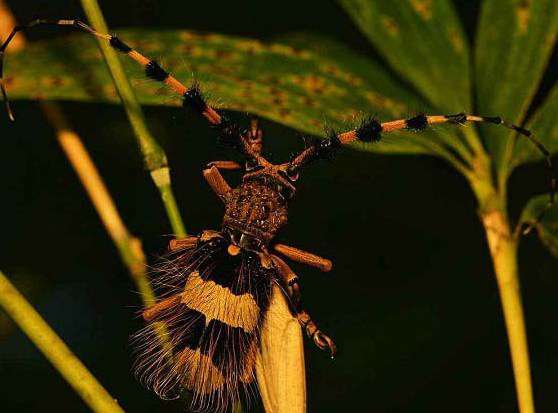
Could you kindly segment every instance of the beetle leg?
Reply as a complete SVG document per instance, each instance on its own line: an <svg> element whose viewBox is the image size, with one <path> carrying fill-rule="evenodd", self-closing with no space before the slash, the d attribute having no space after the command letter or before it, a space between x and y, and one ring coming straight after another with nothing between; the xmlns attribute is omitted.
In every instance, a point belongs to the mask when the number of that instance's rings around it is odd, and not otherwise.
<svg viewBox="0 0 558 413"><path fill-rule="evenodd" d="M203 170L203 176L214 191L219 197L220 199L224 201L225 196L231 189L230 187L219 171L215 165L213 165Z"/></svg>
<svg viewBox="0 0 558 413"><path fill-rule="evenodd" d="M329 349L331 358L335 357L337 350L336 346L332 339L326 335L320 330L318 328L314 322L306 312L303 310L296 315L300 323L304 328L308 337L310 337L319 348L323 350Z"/></svg>
<svg viewBox="0 0 558 413"><path fill-rule="evenodd" d="M187 236L182 238L176 239L172 239L169 243L168 247L170 251L174 251L181 248L190 249L196 247L199 241L204 242L210 241L212 239L218 237L222 237L222 234L220 232L212 230L205 230L198 236Z"/></svg>
<svg viewBox="0 0 558 413"><path fill-rule="evenodd" d="M147 308L143 311L142 315L145 321L150 321L157 317L160 313L167 309L177 305L181 302L182 298L182 294L176 294L165 299L159 301L153 305Z"/></svg>
<svg viewBox="0 0 558 413"><path fill-rule="evenodd" d="M273 248L278 252L284 255L288 258L294 261L302 263L320 269L321 271L328 272L332 269L332 261L321 257L311 253L289 246L282 244L276 244Z"/></svg>
<svg viewBox="0 0 558 413"><path fill-rule="evenodd" d="M208 162L208 167L214 166L219 169L222 170L235 170L242 169L241 165L234 161L213 161L209 163Z"/></svg>
<svg viewBox="0 0 558 413"><path fill-rule="evenodd" d="M302 307L300 297L300 288L297 275L294 272L283 260L275 255L269 254L283 280L286 287L286 292L294 309L295 315L308 336L312 339L317 346L322 350L329 349L332 359L335 355L337 350L335 343L317 327L316 323L311 318L307 312Z"/></svg>
<svg viewBox="0 0 558 413"><path fill-rule="evenodd" d="M178 239L173 239L169 241L169 243L168 247L170 251L174 251L183 248L190 249L196 246L199 240L199 237L195 236L186 236L186 237Z"/></svg>

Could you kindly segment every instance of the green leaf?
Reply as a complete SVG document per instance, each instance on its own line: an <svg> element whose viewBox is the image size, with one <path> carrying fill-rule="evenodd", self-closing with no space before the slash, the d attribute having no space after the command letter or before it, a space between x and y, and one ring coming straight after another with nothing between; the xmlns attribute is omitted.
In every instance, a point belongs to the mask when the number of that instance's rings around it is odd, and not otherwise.
<svg viewBox="0 0 558 413"><path fill-rule="evenodd" d="M539 223L535 224L535 229L544 245L545 245L554 256L558 257L558 205L554 203L554 206L546 211ZM523 224L535 223L537 219L546 208L549 202L549 198L548 195L540 195L531 199L523 210L520 221Z"/></svg>
<svg viewBox="0 0 558 413"><path fill-rule="evenodd" d="M521 124L542 77L556 40L558 28L558 3L554 0L493 0L483 2L476 43L476 88L478 111L483 115L500 116L514 123ZM494 158L496 167L501 176L506 176L511 171L514 142L509 131L503 128L487 127L482 130L488 148Z"/></svg>
<svg viewBox="0 0 558 413"><path fill-rule="evenodd" d="M386 1L364 0L339 0L343 7L356 24L394 69L405 79L410 81L424 97L428 99L434 107L447 113L469 111L471 106L470 92L469 49L463 31L450 0L394 0Z"/></svg>
<svg viewBox="0 0 558 413"><path fill-rule="evenodd" d="M389 118L402 116L410 111L407 102L413 96L393 82L378 66L346 50L343 61L308 50L304 50L285 44L264 44L256 40L212 34L200 34L184 31L156 30L127 30L118 32L120 37L139 51L156 59L186 84L192 82L192 74L202 85L211 102L222 108L253 113L308 133L323 134L324 121L328 126L342 130L353 128L362 114L375 113ZM88 101L118 102L111 78L102 62L93 38L83 35L73 35L66 37L31 44L22 52L8 56L5 67L8 90L12 98L29 99L43 98ZM427 147L420 143L419 134L401 133L389 136L382 145L357 143L358 148L389 153L436 153L435 148ZM181 99L162 96L160 83L144 81L136 88L139 101L144 104L181 105ZM126 66L130 73L144 79L140 69L129 59L124 59Z"/></svg>

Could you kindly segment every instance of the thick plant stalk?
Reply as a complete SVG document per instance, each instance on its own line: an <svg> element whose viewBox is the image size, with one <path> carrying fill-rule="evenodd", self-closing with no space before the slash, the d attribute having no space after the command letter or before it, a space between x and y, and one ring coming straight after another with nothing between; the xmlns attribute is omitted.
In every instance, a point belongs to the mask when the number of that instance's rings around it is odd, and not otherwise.
<svg viewBox="0 0 558 413"><path fill-rule="evenodd" d="M535 413L534 406L527 339L519 282L517 262L517 241L513 237L506 215L497 209L488 212L481 215L486 233L490 251L493 261L507 332L512 362L519 408L520 413Z"/></svg>
<svg viewBox="0 0 558 413"><path fill-rule="evenodd" d="M520 413L535 413L526 330L519 283L519 277L517 261L518 231L512 231L506 211L505 192L494 188L489 159L485 156L478 156L474 173L468 177L471 186L479 203L479 214L484 227L497 281L506 328L511 357L519 409Z"/></svg>
<svg viewBox="0 0 558 413"><path fill-rule="evenodd" d="M165 153L152 136L145 122L142 110L130 84L129 80L116 53L106 42L98 41L101 50L129 119L143 155L145 164L150 173L153 180L159 191L174 233L178 237L186 236L186 231L177 206L171 186L170 173ZM92 27L103 34L109 32L101 10L96 0L81 0L82 6Z"/></svg>
<svg viewBox="0 0 558 413"><path fill-rule="evenodd" d="M60 373L79 395L83 400L94 412L113 413L123 413L124 411L75 355L71 351L62 340L49 326L11 283L4 274L0 271L0 305Z"/></svg>

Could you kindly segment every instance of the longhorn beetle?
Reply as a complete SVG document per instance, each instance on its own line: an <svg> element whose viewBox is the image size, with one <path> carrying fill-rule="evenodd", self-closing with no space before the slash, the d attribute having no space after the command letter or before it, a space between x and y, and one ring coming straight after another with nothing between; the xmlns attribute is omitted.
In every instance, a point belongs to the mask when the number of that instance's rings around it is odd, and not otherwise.
<svg viewBox="0 0 558 413"><path fill-rule="evenodd" d="M139 351L136 365L140 378L161 397L174 397L184 386L193 392L192 407L198 410L225 411L254 380L255 364L262 324L269 309L273 285L278 285L287 298L292 312L308 335L320 349L328 350L332 358L337 351L334 342L320 330L301 304L298 277L280 255L325 271L331 271L331 261L293 247L274 243L276 232L287 222L288 206L296 192L295 184L304 167L318 160L328 158L342 146L355 141L379 143L385 133L400 130L422 131L431 125L446 123L460 125L470 122L485 122L506 127L529 139L543 154L550 177L549 206L554 202L555 185L549 151L527 129L506 122L501 118L463 114L426 116L422 113L412 118L384 122L368 117L354 130L342 133L332 133L323 140L316 140L287 162L275 165L262 156L262 131L254 119L247 129L243 129L207 104L197 84L188 88L166 71L155 61L144 56L115 36L98 32L79 20L36 20L26 25L15 27L0 48L0 84L9 117L14 120L2 78L3 53L17 32L41 25L70 26L109 42L112 47L142 65L147 77L165 84L182 98L184 106L202 115L216 131L221 141L239 151L247 159L244 166L232 161L212 161L203 172L203 176L225 206L221 231L205 230L200 235L171 240L168 252L159 264L153 281L158 293L158 302L142 312L147 325L135 336ZM220 170L243 170L242 183L236 188L230 188ZM173 355L169 357L169 350L157 342L155 331L164 327Z"/></svg>

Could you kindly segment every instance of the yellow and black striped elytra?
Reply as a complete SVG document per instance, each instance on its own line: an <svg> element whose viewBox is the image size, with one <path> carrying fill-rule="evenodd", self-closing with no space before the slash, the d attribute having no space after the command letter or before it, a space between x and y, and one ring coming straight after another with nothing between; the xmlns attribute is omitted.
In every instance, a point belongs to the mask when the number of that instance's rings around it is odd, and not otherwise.
<svg viewBox="0 0 558 413"><path fill-rule="evenodd" d="M164 256L157 267L153 281L160 298L160 307L144 313L148 325L133 337L138 349L135 370L141 381L163 398L175 398L185 388L192 390L192 408L196 410L221 411L250 389L255 377L255 364L261 326L269 305L272 283L281 281L279 275L271 268L264 268L257 254L248 250L232 256L227 250L231 240L224 234L214 232L209 240L200 240L194 245L177 249ZM160 346L158 333L160 326L164 327L170 346Z"/></svg>
<svg viewBox="0 0 558 413"><path fill-rule="evenodd" d="M109 43L116 50L132 59L142 67L147 77L168 87L181 99L184 107L198 113L215 129L221 141L237 150L245 159L244 165L231 161L210 162L203 172L204 178L223 203L225 210L221 231L204 231L199 235L170 241L169 252L156 267L153 279L158 298L156 303L142 312L147 325L133 337L137 352L136 371L141 381L163 398L178 397L184 387L192 391L192 406L196 411L223 412L254 384L256 358L262 342L278 342L262 336L262 331L285 331L293 329L266 328L273 303L280 303L272 290L284 294L293 317L317 346L334 356L337 350L334 342L320 330L301 304L299 278L282 258L286 258L326 271L332 268L332 261L293 247L275 243L275 235L287 223L288 207L296 192L296 184L302 170L309 164L322 159L328 159L343 146L354 141L380 143L385 134L400 130L421 131L434 125L447 124L487 123L506 127L532 142L544 156L549 177L549 207L554 203L556 184L549 152L531 132L520 126L508 123L499 117L486 117L461 113L450 115L417 115L409 118L382 122L371 117L366 118L355 128L344 133L330 132L324 140L315 140L286 163L272 164L262 154L262 131L254 119L246 129L241 127L210 106L205 100L197 84L187 87L153 60L149 59L115 36L98 32L79 20L36 20L26 25L16 27L0 47L0 86L9 116L13 119L2 74L5 49L18 32L40 25L66 26L86 32ZM220 171L242 171L242 182L237 188L231 188Z"/></svg>

